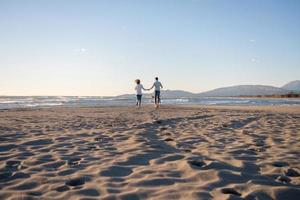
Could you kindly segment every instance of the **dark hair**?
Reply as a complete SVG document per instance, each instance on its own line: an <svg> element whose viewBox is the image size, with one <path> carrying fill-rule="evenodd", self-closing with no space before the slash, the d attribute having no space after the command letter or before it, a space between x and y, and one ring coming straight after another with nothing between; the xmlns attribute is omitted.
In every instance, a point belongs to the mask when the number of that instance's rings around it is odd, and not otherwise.
<svg viewBox="0 0 300 200"><path fill-rule="evenodd" d="M138 84L140 84L140 79L136 79L135 82Z"/></svg>
<svg viewBox="0 0 300 200"><path fill-rule="evenodd" d="M158 80L158 77L155 77L156 80Z"/></svg>

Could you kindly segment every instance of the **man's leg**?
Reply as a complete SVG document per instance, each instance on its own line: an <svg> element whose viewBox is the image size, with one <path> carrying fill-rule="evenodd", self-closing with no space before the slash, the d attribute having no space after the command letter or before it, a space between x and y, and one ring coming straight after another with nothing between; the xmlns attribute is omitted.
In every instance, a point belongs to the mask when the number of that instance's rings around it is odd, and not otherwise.
<svg viewBox="0 0 300 200"><path fill-rule="evenodd" d="M155 103L157 106L160 102L160 91L155 91Z"/></svg>
<svg viewBox="0 0 300 200"><path fill-rule="evenodd" d="M158 91L157 100L158 98L157 102L158 104L162 103L160 101L160 91Z"/></svg>

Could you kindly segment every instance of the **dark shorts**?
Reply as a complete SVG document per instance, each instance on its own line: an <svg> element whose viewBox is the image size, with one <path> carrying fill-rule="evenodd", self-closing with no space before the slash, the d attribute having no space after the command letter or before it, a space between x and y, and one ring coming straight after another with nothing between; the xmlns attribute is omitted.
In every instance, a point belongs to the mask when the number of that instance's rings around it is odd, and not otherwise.
<svg viewBox="0 0 300 200"><path fill-rule="evenodd" d="M155 91L155 98L158 97L156 98L160 98L160 91Z"/></svg>
<svg viewBox="0 0 300 200"><path fill-rule="evenodd" d="M141 101L142 97L142 95L136 95L138 101Z"/></svg>

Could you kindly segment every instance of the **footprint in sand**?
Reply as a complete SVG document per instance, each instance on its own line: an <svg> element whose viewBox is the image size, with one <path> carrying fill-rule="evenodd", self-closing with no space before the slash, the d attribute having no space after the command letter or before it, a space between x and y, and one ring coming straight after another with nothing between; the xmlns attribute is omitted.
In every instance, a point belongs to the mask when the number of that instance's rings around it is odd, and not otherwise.
<svg viewBox="0 0 300 200"><path fill-rule="evenodd" d="M54 189L58 192L64 192L70 190L70 188L68 186L64 185L65 186L60 186Z"/></svg>
<svg viewBox="0 0 300 200"><path fill-rule="evenodd" d="M273 166L278 167L285 167L290 165L286 162L280 161L276 161L272 163Z"/></svg>
<svg viewBox="0 0 300 200"><path fill-rule="evenodd" d="M122 177L127 176L131 174L133 172L131 168L127 167L115 166L111 166L111 167L106 170L105 170L101 172L100 173L101 176L112 177Z"/></svg>
<svg viewBox="0 0 300 200"><path fill-rule="evenodd" d="M232 188L222 188L221 191L223 194L231 194L239 196L241 196L241 194L234 189Z"/></svg>
<svg viewBox="0 0 300 200"><path fill-rule="evenodd" d="M30 175L22 172L16 172L18 173L14 173L11 177L11 180L19 179L23 179L30 178Z"/></svg>
<svg viewBox="0 0 300 200"><path fill-rule="evenodd" d="M262 147L260 148L250 148L249 151L258 152L265 152L266 150L267 149Z"/></svg>
<svg viewBox="0 0 300 200"><path fill-rule="evenodd" d="M8 172L16 171L20 170L22 166L21 165L21 161L15 160L9 160L11 161L7 161L5 167L5 171L10 171Z"/></svg>
<svg viewBox="0 0 300 200"><path fill-rule="evenodd" d="M201 161L193 160L189 160L188 163L191 167L196 167L198 169L203 167L207 164L205 162Z"/></svg>
<svg viewBox="0 0 300 200"><path fill-rule="evenodd" d="M169 141L173 141L175 140L171 138L167 138L163 140L167 142Z"/></svg>
<svg viewBox="0 0 300 200"><path fill-rule="evenodd" d="M78 186L86 184L85 183L85 179L83 178L76 178L66 181L65 185L66 184L68 186Z"/></svg>
<svg viewBox="0 0 300 200"><path fill-rule="evenodd" d="M74 157L76 158L70 158L67 162L67 164L71 166L78 165L80 163L81 159L82 158L76 157L78 158Z"/></svg>
<svg viewBox="0 0 300 200"><path fill-rule="evenodd" d="M35 191L32 191L25 193L30 196L41 196L44 194L41 192ZM30 199L29 197L28 199Z"/></svg>
<svg viewBox="0 0 300 200"><path fill-rule="evenodd" d="M300 173L296 170L292 168L290 168L285 171L285 175L291 177L299 177L300 175Z"/></svg>
<svg viewBox="0 0 300 200"><path fill-rule="evenodd" d="M288 183L292 180L286 176L281 175L279 176L275 179L279 182L286 183Z"/></svg>

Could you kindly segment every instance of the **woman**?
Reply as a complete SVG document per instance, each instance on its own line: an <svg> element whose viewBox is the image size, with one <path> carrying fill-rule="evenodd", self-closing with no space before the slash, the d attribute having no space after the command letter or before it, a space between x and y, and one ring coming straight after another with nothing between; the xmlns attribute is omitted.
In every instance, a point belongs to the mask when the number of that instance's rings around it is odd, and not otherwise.
<svg viewBox="0 0 300 200"><path fill-rule="evenodd" d="M136 88L135 86L137 100L136 105L137 106L140 108L141 104L142 94L142 90L146 90L145 91L148 89L145 89L141 83L142 82L138 79L135 80L135 81L137 85L136 84Z"/></svg>

